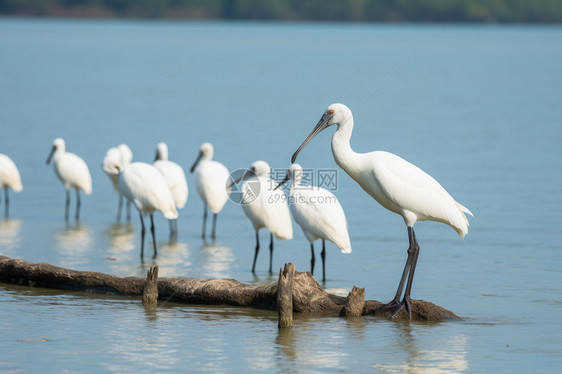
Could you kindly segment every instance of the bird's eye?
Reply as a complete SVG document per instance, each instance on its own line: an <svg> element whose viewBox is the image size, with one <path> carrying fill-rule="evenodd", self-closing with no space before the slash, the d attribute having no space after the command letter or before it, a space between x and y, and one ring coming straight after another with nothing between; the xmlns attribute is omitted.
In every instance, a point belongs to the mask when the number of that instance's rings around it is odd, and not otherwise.
<svg viewBox="0 0 562 374"><path fill-rule="evenodd" d="M328 111L329 114L333 114L334 112L335 111L331 109L329 110Z"/></svg>

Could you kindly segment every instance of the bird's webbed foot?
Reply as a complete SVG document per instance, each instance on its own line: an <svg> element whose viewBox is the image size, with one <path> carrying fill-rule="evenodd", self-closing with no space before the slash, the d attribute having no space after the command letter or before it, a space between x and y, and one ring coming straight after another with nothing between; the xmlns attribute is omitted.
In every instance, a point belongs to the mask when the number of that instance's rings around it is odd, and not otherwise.
<svg viewBox="0 0 562 374"><path fill-rule="evenodd" d="M394 299L390 302L382 306L376 310L376 314L386 312L390 313L389 318L392 319L397 318L401 311L405 308L410 320L412 318L411 299L409 296L405 296L402 301L398 301L398 299Z"/></svg>

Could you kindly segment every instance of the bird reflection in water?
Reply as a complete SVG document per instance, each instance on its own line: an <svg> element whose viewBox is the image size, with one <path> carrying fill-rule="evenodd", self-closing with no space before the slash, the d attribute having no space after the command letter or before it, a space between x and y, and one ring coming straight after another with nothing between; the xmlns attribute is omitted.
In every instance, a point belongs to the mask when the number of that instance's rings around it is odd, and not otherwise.
<svg viewBox="0 0 562 374"><path fill-rule="evenodd" d="M132 223L126 222L128 223L116 223L112 224L108 230L108 234L110 238L110 252L115 254L125 252L132 251L134 248L133 235L134 229Z"/></svg>
<svg viewBox="0 0 562 374"><path fill-rule="evenodd" d="M406 355L406 358L395 362L390 362L383 364L376 364L372 367L380 372L425 373L440 373L463 372L468 370L467 351L468 337L464 335L457 335L434 340L423 339L423 349L418 349L417 335L415 332L415 326L408 323L400 323L395 326L400 332L396 335L401 338L395 343L401 347Z"/></svg>
<svg viewBox="0 0 562 374"><path fill-rule="evenodd" d="M2 252L2 254L13 257L15 250L19 247L20 239L19 235L21 228L22 221L18 220L10 219L0 220L0 249Z"/></svg>
<svg viewBox="0 0 562 374"><path fill-rule="evenodd" d="M159 244L160 254L157 258L153 260L153 264L143 263L146 271L151 266L159 265L158 277L162 277L177 276L185 272L185 270L191 266L189 248L187 243L174 241L171 241L165 244Z"/></svg>
<svg viewBox="0 0 562 374"><path fill-rule="evenodd" d="M194 277L215 278L232 278L232 265L234 261L234 258L231 247L227 247L215 242L206 242L206 241L201 247L199 253L199 257L195 260L193 264L195 268L192 272L194 275L189 275ZM199 272L199 276L194 274Z"/></svg>
<svg viewBox="0 0 562 374"><path fill-rule="evenodd" d="M84 266L89 256L84 255L92 249L92 230L82 223L78 223L74 226L67 225L66 229L58 231L55 235L58 242L57 251L66 256L60 264L65 267Z"/></svg>

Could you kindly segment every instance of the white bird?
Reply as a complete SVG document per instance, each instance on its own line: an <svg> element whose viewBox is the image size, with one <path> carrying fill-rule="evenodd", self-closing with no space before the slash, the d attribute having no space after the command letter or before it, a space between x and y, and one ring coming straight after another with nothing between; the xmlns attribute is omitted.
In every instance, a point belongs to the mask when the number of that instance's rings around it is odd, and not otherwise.
<svg viewBox="0 0 562 374"><path fill-rule="evenodd" d="M121 144L117 147L112 147L107 151L102 164L102 168L112 181L114 189L118 192L119 170L123 170L131 163L133 156L132 152L126 144ZM117 217L117 222L119 222L121 218L121 213L123 202L123 195L119 192L119 201ZM127 200L127 221L130 221L130 202ZM114 165L118 165L120 169L115 169Z"/></svg>
<svg viewBox="0 0 562 374"><path fill-rule="evenodd" d="M313 137L331 125L337 125L337 129L332 138L332 150L335 161L350 176L370 195L385 208L402 216L407 227L409 239L408 257L396 295L393 300L381 308L380 311L390 311L393 318L405 307L411 319L411 288L419 252L419 248L413 227L416 222L427 220L445 223L450 226L463 238L468 232L469 223L464 213L473 215L467 208L456 202L444 188L432 177L416 166L391 153L380 151L365 153L357 153L352 150L350 142L354 123L351 110L343 104L336 103L329 106L314 129L292 156L293 163L296 159L299 153ZM407 283L402 301L399 300L407 277Z"/></svg>
<svg viewBox="0 0 562 374"><path fill-rule="evenodd" d="M144 239L146 230L144 223L143 214L149 214L151 222L151 230L153 241L154 257L157 257L157 248L153 218L153 213L158 210L169 220L176 219L178 215L172 195L162 174L152 165L140 162L134 162L125 168L120 174L118 189L127 199L133 203L139 212L142 227L141 234L141 258L144 258ZM118 168L117 164L114 168Z"/></svg>
<svg viewBox="0 0 562 374"><path fill-rule="evenodd" d="M81 204L80 199L80 189L87 195L90 195L92 191L92 179L87 165L83 159L72 153L65 151L65 141L61 138L56 138L53 142L52 149L47 160L48 165L54 154L54 171L63 184L66 190L66 198L65 219L67 223L69 218L70 198L70 188L75 188L76 192L76 213L75 217L78 222L79 218L79 212Z"/></svg>
<svg viewBox="0 0 562 374"><path fill-rule="evenodd" d="M7 156L3 154L0 154L0 188L4 188L5 200L5 218L9 218L9 200L8 189L10 188L16 192L21 192L23 189L20 174L17 167L13 161Z"/></svg>
<svg viewBox="0 0 562 374"><path fill-rule="evenodd" d="M162 174L170 190L177 208L182 209L186 204L188 197L188 187L186 177L183 168L175 162L168 160L168 148L165 142L160 142L157 146L156 156L153 164ZM177 237L177 220L170 220L170 236Z"/></svg>
<svg viewBox="0 0 562 374"><path fill-rule="evenodd" d="M195 178L196 188L204 203L203 225L202 232L202 238L205 239L206 235L207 205L213 213L213 224L211 237L215 240L215 234L217 214L222 210L225 204L228 199L228 195L226 187L230 177L227 168L222 164L216 161L212 160L214 152L213 146L209 143L202 143L199 154L196 160L190 170L192 174L197 167Z"/></svg>
<svg viewBox="0 0 562 374"><path fill-rule="evenodd" d="M249 218L253 225L256 235L256 244L254 258L251 272L255 273L255 267L258 254L260 248L259 239L259 230L266 227L270 232L270 253L269 272L272 273L273 241L273 237L289 240L293 238L293 232L292 223L286 196L282 191L275 191L275 181L269 177L271 170L269 165L264 161L256 161L251 167L237 182L247 179L250 179L243 184L241 189L242 195L241 203L245 214Z"/></svg>
<svg viewBox="0 0 562 374"><path fill-rule="evenodd" d="M325 259L326 255L325 248L325 241L328 240L335 244L341 252L347 254L351 253L351 246L346 217L342 207L336 197L329 191L320 187L302 185L301 182L303 178L303 168L298 164L293 164L289 169L286 177L275 189L292 178L289 197L289 206L293 217L302 230L310 243L311 253L311 274L313 274L315 265L314 241L318 239L322 239L322 250L321 254L322 262L322 278L325 282Z"/></svg>

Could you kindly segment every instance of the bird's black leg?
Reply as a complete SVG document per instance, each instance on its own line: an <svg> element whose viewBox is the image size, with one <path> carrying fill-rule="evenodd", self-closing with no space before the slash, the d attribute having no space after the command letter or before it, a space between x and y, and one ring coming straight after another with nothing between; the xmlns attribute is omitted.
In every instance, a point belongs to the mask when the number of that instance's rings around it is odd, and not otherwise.
<svg viewBox="0 0 562 374"><path fill-rule="evenodd" d="M314 245L312 241L310 245L311 249L311 271L310 271L313 276L315 264L315 260Z"/></svg>
<svg viewBox="0 0 562 374"><path fill-rule="evenodd" d="M121 216L122 207L123 203L123 197L120 193L119 195L118 211L117 214L117 222L120 222Z"/></svg>
<svg viewBox="0 0 562 374"><path fill-rule="evenodd" d="M81 205L80 194L79 189L76 189L76 211L75 218L78 223L79 220L79 214Z"/></svg>
<svg viewBox="0 0 562 374"><path fill-rule="evenodd" d="M406 307L411 318L411 310L410 295L408 291L408 284L411 292L411 286L415 269L415 265L417 261L417 257L419 253L419 247L415 238L414 228L408 227L409 243L408 256L402 275L396 294L393 300L379 308L376 312L382 312L389 311L391 314L391 318L395 317L404 307ZM406 280L408 278L407 290L403 299L400 303L400 299Z"/></svg>
<svg viewBox="0 0 562 374"><path fill-rule="evenodd" d="M412 227L410 238L410 247L413 248L413 257L408 278L404 295L403 302L405 305L409 315L410 320L411 318L411 297L410 297L413 280L419 254L420 249L416 239L415 234Z"/></svg>
<svg viewBox="0 0 562 374"><path fill-rule="evenodd" d="M216 238L216 234L215 233L216 229L217 213L214 213L213 216L213 225L212 229L211 238L214 240Z"/></svg>
<svg viewBox="0 0 562 374"><path fill-rule="evenodd" d="M128 199L127 202L127 222L130 222L131 216L130 211L131 203Z"/></svg>
<svg viewBox="0 0 562 374"><path fill-rule="evenodd" d="M274 241L273 234L270 234L270 247L269 245L270 253L269 271L269 273L272 273L272 261L274 245L273 243Z"/></svg>
<svg viewBox="0 0 562 374"><path fill-rule="evenodd" d="M174 236L174 231L173 220L169 219L171 220L168 220L169 224L169 234L171 240Z"/></svg>
<svg viewBox="0 0 562 374"><path fill-rule="evenodd" d="M141 259L143 258L144 254L144 240L146 231L143 217L142 212L138 212L140 213L141 229Z"/></svg>
<svg viewBox="0 0 562 374"><path fill-rule="evenodd" d="M150 214L151 226L151 230L153 241L153 248L154 252L153 257L156 258L157 256L157 245L155 237L155 229L153 219L153 213Z"/></svg>
<svg viewBox="0 0 562 374"><path fill-rule="evenodd" d="M259 235L257 230L256 233L256 243L254 259L253 258L252 273L256 274L255 273L255 268L257 259L260 246L259 243Z"/></svg>
<svg viewBox="0 0 562 374"><path fill-rule="evenodd" d="M170 234L170 240L174 240L177 239L178 232L177 229L177 219L171 219L173 220L169 220Z"/></svg>
<svg viewBox="0 0 562 374"><path fill-rule="evenodd" d="M323 275L322 279L324 283L326 280L325 273L325 260L326 256L325 245L325 241L323 238L322 243L322 249L321 253L322 263L322 269Z"/></svg>
<svg viewBox="0 0 562 374"><path fill-rule="evenodd" d="M206 229L207 211L207 206L208 205L204 204L203 222L202 229L202 237L205 241L206 237Z"/></svg>
<svg viewBox="0 0 562 374"><path fill-rule="evenodd" d="M8 187L6 187L4 188L5 198L5 218L8 219L9 217L9 202Z"/></svg>
<svg viewBox="0 0 562 374"><path fill-rule="evenodd" d="M70 193L68 189L66 191L66 197L65 214L65 221L68 225L69 218L70 200Z"/></svg>

